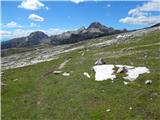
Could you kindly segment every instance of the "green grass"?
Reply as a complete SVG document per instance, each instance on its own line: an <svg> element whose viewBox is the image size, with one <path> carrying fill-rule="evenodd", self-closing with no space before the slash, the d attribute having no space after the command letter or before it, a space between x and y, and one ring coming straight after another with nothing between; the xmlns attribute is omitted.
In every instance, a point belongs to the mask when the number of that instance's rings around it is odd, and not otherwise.
<svg viewBox="0 0 160 120"><path fill-rule="evenodd" d="M160 65L159 58L160 46L157 44L160 40L160 32L156 32L144 36L140 38L139 37L129 41L115 45L103 48L97 48L85 52L84 56L81 55L78 50L63 54L61 54L60 58L49 62L45 62L21 68L11 69L4 71L4 75L2 77L2 81L7 85L2 87L2 119L5 120L145 120L160 119L160 72ZM122 64L138 66L145 66L149 68L151 72L150 74L146 74L140 75L138 79L132 83L126 86L123 84L123 80L121 75L116 78L114 84L110 80L99 82L95 81L94 74L91 70L91 68L96 60L102 56L108 64ZM61 75L45 74L54 69L71 56L71 60L62 70L71 72L71 76L65 77ZM149 79L153 81L153 84L149 85L145 85L144 82ZM87 72L91 75L91 79L86 78L83 74L83 72ZM106 112L107 109L111 109L111 112ZM134 109L129 110L130 105ZM17 82L13 80L18 79Z"/></svg>

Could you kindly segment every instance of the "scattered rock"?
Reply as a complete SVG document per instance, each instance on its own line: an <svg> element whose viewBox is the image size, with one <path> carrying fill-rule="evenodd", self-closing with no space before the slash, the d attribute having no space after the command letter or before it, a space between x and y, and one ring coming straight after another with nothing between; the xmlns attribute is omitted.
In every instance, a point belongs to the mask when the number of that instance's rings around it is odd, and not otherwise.
<svg viewBox="0 0 160 120"><path fill-rule="evenodd" d="M102 92L105 92L105 90L102 90Z"/></svg>
<svg viewBox="0 0 160 120"><path fill-rule="evenodd" d="M111 112L111 109L107 109L106 112Z"/></svg>
<svg viewBox="0 0 160 120"><path fill-rule="evenodd" d="M12 81L14 82L18 80L18 79L17 78Z"/></svg>
<svg viewBox="0 0 160 120"><path fill-rule="evenodd" d="M95 65L101 65L106 64L103 58L101 58L95 62Z"/></svg>
<svg viewBox="0 0 160 120"><path fill-rule="evenodd" d="M130 107L129 106L129 110L132 110L134 108Z"/></svg>
<svg viewBox="0 0 160 120"><path fill-rule="evenodd" d="M123 81L124 85L128 85L129 83L130 82Z"/></svg>
<svg viewBox="0 0 160 120"><path fill-rule="evenodd" d="M150 95L151 98L158 97L160 96L160 93L154 92L153 91Z"/></svg>
<svg viewBox="0 0 160 120"><path fill-rule="evenodd" d="M42 103L39 101L38 100L37 105L40 105Z"/></svg>
<svg viewBox="0 0 160 120"><path fill-rule="evenodd" d="M118 68L117 73L127 73L128 71L129 70L125 67L119 67L119 70Z"/></svg>
<svg viewBox="0 0 160 120"><path fill-rule="evenodd" d="M60 69L64 68L64 66L72 59L69 59L60 64L61 65L57 68Z"/></svg>
<svg viewBox="0 0 160 120"><path fill-rule="evenodd" d="M54 74L58 74L62 73L62 71L53 71Z"/></svg>
<svg viewBox="0 0 160 120"><path fill-rule="evenodd" d="M146 79L145 84L152 84L152 80L147 80Z"/></svg>
<svg viewBox="0 0 160 120"><path fill-rule="evenodd" d="M66 76L70 76L70 73L66 72L65 72L61 75Z"/></svg>
<svg viewBox="0 0 160 120"><path fill-rule="evenodd" d="M85 72L82 74L88 78L90 78L90 75L86 72Z"/></svg>
<svg viewBox="0 0 160 120"><path fill-rule="evenodd" d="M84 52L80 55L83 56L84 56Z"/></svg>

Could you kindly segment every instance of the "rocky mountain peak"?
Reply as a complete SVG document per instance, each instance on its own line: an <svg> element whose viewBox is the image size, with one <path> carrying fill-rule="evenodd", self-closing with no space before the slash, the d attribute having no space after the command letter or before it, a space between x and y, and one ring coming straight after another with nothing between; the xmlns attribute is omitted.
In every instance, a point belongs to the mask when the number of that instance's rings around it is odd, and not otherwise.
<svg viewBox="0 0 160 120"><path fill-rule="evenodd" d="M34 38L33 39L35 38L36 39L44 39L48 38L48 34L47 36L44 32L38 31L34 32L33 32L27 37L30 39Z"/></svg>
<svg viewBox="0 0 160 120"><path fill-rule="evenodd" d="M107 29L107 27L103 25L99 22L94 22L90 24L88 28L89 29L94 28L103 29Z"/></svg>

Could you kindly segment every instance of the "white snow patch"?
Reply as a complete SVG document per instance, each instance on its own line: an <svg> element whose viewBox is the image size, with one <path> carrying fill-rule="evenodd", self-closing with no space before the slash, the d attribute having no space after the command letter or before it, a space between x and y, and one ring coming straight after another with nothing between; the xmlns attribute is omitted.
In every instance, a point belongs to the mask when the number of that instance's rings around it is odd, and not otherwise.
<svg viewBox="0 0 160 120"><path fill-rule="evenodd" d="M96 72L95 75L95 80L97 81L101 81L109 79L113 80L113 79L117 77L114 75L113 76L114 69L113 71L114 65L97 65L93 67L94 71Z"/></svg>
<svg viewBox="0 0 160 120"><path fill-rule="evenodd" d="M134 68L134 66L122 65L115 65L116 67L121 68L125 67L126 68Z"/></svg>
<svg viewBox="0 0 160 120"><path fill-rule="evenodd" d="M150 73L149 69L145 67L137 67L133 69L128 69L128 72L125 74L129 75L126 77L122 77L125 79L129 79L127 80L133 81L138 78L139 75L142 74L146 73Z"/></svg>
<svg viewBox="0 0 160 120"><path fill-rule="evenodd" d="M118 67L118 69L120 69L124 67L126 68L127 72L126 71L127 76L126 77L122 77L126 80L132 81L136 80L139 76L140 74L149 73L150 73L149 69L145 67L137 67L125 65L114 65L110 64L110 65L105 64L103 65L99 65L93 66L93 70L95 71L95 80L97 81L101 81L105 80L110 79L113 81L114 78L116 78L116 74L115 76L113 68ZM128 85L130 83L125 81L124 82L123 81L124 85Z"/></svg>
<svg viewBox="0 0 160 120"><path fill-rule="evenodd" d="M89 78L90 78L90 75L86 72L84 72L83 75L84 75Z"/></svg>

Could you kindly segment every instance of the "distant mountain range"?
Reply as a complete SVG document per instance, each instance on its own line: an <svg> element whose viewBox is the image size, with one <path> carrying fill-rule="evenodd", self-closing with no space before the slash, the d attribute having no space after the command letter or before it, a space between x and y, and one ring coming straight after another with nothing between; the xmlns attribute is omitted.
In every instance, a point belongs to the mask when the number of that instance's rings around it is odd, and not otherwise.
<svg viewBox="0 0 160 120"><path fill-rule="evenodd" d="M83 27L79 29L78 30L65 32L61 34L57 35L50 36L50 37L44 33L40 31L37 31L32 33L28 36L26 37L16 38L6 41L5 41L1 43L1 47L2 49L13 48L19 48L32 47L36 45L49 44L53 45L68 44L77 42L85 40L102 36L111 35L126 32L128 32L129 31L125 29L123 30L118 30L111 27L107 27L98 22L94 22L90 24L88 28ZM155 25L150 27L159 26L159 24L157 24Z"/></svg>

